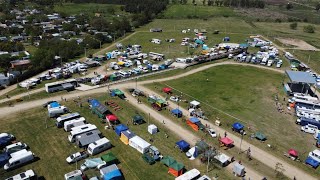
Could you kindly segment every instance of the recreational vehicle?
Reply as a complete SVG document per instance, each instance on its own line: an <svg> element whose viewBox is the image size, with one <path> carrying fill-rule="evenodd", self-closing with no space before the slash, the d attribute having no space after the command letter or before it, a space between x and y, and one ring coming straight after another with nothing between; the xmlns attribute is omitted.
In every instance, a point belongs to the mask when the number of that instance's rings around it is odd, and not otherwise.
<svg viewBox="0 0 320 180"><path fill-rule="evenodd" d="M3 151L9 154L11 154L24 149L27 149L28 145L27 147L27 144L19 142L12 144L5 147Z"/></svg>
<svg viewBox="0 0 320 180"><path fill-rule="evenodd" d="M68 173L64 175L65 180L71 180L78 179L82 179L82 171L78 170L74 170L74 171Z"/></svg>
<svg viewBox="0 0 320 180"><path fill-rule="evenodd" d="M68 140L73 143L74 141L75 143L76 136L78 136L82 134L96 130L97 130L97 127L95 125L89 124L85 124L87 125L84 125L72 128L70 134L69 136L68 134Z"/></svg>
<svg viewBox="0 0 320 180"><path fill-rule="evenodd" d="M98 140L93 143L89 144L88 148L88 152L90 155L94 155L99 153L108 149L112 146L110 142L107 138L102 138Z"/></svg>
<svg viewBox="0 0 320 180"><path fill-rule="evenodd" d="M67 121L64 123L64 129L67 133L68 132L72 130L70 129L78 126L85 125L86 122L84 117L81 117L73 120Z"/></svg>
<svg viewBox="0 0 320 180"><path fill-rule="evenodd" d="M38 179L37 176L33 170L28 170L26 171L13 176L6 179L4 180L34 180Z"/></svg>
<svg viewBox="0 0 320 180"><path fill-rule="evenodd" d="M60 128L64 127L64 123L71 120L76 119L81 117L79 113L75 112L76 113L66 114L61 116L56 119L56 125L59 129Z"/></svg>
<svg viewBox="0 0 320 180"><path fill-rule="evenodd" d="M64 106L61 106L57 107L48 109L48 115L50 118L59 116L60 115L64 114L68 112L68 108Z"/></svg>

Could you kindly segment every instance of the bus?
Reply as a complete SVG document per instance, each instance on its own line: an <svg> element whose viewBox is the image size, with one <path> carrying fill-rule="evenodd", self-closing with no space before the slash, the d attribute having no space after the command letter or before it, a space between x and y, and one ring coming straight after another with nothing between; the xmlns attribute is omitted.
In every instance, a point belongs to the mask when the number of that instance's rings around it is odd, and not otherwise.
<svg viewBox="0 0 320 180"><path fill-rule="evenodd" d="M95 125L91 124L84 124L86 125L79 126L72 128L70 134L68 136L68 140L73 143L74 142L75 142L77 136L82 135L82 134L96 130L97 130L97 127Z"/></svg>
<svg viewBox="0 0 320 180"><path fill-rule="evenodd" d="M77 83L76 79L69 79L69 80L53 82L54 83L47 83L45 84L45 88L46 92L50 93L60 91L66 90L69 91L74 90L78 85L78 81Z"/></svg>
<svg viewBox="0 0 320 180"><path fill-rule="evenodd" d="M81 117L79 113L77 112L73 113L67 114L61 116L56 119L56 126L59 128L63 127L65 122L68 121L75 119L77 119Z"/></svg>

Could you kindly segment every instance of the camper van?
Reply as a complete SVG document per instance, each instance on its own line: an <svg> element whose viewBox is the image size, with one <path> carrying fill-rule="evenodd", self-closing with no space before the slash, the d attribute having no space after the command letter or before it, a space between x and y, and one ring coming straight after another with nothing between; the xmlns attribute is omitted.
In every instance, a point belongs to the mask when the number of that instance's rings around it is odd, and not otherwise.
<svg viewBox="0 0 320 180"><path fill-rule="evenodd" d="M316 149L315 150L309 153L309 157L310 157L320 163L320 150Z"/></svg>
<svg viewBox="0 0 320 180"><path fill-rule="evenodd" d="M95 125L89 124L85 124L87 125L84 125L72 128L70 132L70 135L68 135L68 140L73 143L74 141L75 143L76 136L89 132L96 130L97 130L97 127Z"/></svg>
<svg viewBox="0 0 320 180"><path fill-rule="evenodd" d="M50 118L59 116L60 115L64 114L68 112L68 108L64 106L61 106L57 107L48 109L48 115Z"/></svg>
<svg viewBox="0 0 320 180"><path fill-rule="evenodd" d="M111 148L111 144L109 140L107 138L103 138L98 140L93 143L89 144L88 148L88 152L90 155L94 155L106 150L110 148Z"/></svg>
<svg viewBox="0 0 320 180"><path fill-rule="evenodd" d="M15 168L32 161L34 160L34 154L30 151L28 151L24 149L24 150L19 151L11 154L11 159L10 157L9 162L4 165L4 169L7 170L9 170Z"/></svg>
<svg viewBox="0 0 320 180"><path fill-rule="evenodd" d="M27 144L19 142L12 144L5 147L3 151L9 154L11 154L18 151L25 149L27 149L28 145L27 147Z"/></svg>
<svg viewBox="0 0 320 180"><path fill-rule="evenodd" d="M71 128L79 126L84 125L86 122L84 117L80 117L80 118L68 121L64 123L64 130L67 132L71 131Z"/></svg>
<svg viewBox="0 0 320 180"><path fill-rule="evenodd" d="M78 170L74 170L74 171L68 173L64 175L65 180L81 179L82 179L82 171Z"/></svg>
<svg viewBox="0 0 320 180"><path fill-rule="evenodd" d="M60 128L64 127L64 123L67 121L68 121L79 118L81 117L79 113L75 112L76 113L66 114L61 116L56 119L56 125L59 129Z"/></svg>
<svg viewBox="0 0 320 180"><path fill-rule="evenodd" d="M6 179L4 180L34 180L38 179L37 176L33 170L28 170L26 171L13 176Z"/></svg>

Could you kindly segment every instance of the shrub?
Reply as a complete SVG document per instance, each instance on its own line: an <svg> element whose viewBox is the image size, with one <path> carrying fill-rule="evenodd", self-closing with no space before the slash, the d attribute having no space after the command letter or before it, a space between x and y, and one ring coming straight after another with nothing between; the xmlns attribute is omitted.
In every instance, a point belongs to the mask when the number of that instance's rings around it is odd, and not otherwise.
<svg viewBox="0 0 320 180"><path fill-rule="evenodd" d="M280 23L282 22L281 19L277 18L275 21L275 22Z"/></svg>
<svg viewBox="0 0 320 180"><path fill-rule="evenodd" d="M297 22L292 23L290 24L290 28L296 30L298 25Z"/></svg>
<svg viewBox="0 0 320 180"><path fill-rule="evenodd" d="M303 31L309 33L314 33L315 31L315 27L311 25L306 25L308 26L304 26Z"/></svg>

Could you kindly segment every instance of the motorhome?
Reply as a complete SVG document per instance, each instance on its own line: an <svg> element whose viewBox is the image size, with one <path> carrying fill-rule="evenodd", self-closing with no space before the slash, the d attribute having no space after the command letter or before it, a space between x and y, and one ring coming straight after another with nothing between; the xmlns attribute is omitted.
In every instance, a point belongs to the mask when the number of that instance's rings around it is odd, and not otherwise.
<svg viewBox="0 0 320 180"><path fill-rule="evenodd" d="M95 125L89 124L85 124L87 125L84 125L72 128L69 135L68 136L68 140L73 143L74 141L75 143L76 136L78 136L82 134L96 130L97 130L97 127Z"/></svg>
<svg viewBox="0 0 320 180"><path fill-rule="evenodd" d="M57 117L68 112L69 111L67 107L63 106L61 106L57 107L48 109L48 115L51 119L53 117Z"/></svg>
<svg viewBox="0 0 320 180"><path fill-rule="evenodd" d="M74 171L68 173L64 175L65 180L69 180L82 179L82 171L78 170L74 170Z"/></svg>
<svg viewBox="0 0 320 180"><path fill-rule="evenodd" d="M320 122L313 119L310 119L302 117L296 120L296 124L300 124L298 125L304 126L309 125L307 124L313 125L319 128L317 129L320 129Z"/></svg>
<svg viewBox="0 0 320 180"><path fill-rule="evenodd" d="M37 176L33 170L28 170L26 171L13 176L6 179L4 180L34 180L38 179Z"/></svg>
<svg viewBox="0 0 320 180"><path fill-rule="evenodd" d="M81 117L73 120L67 121L64 123L64 130L67 132L71 131L72 128L80 126L85 124L86 122L84 117Z"/></svg>
<svg viewBox="0 0 320 180"><path fill-rule="evenodd" d="M9 154L11 154L19 151L25 149L27 149L28 145L27 147L27 144L19 142L6 146L3 150L3 151Z"/></svg>
<svg viewBox="0 0 320 180"><path fill-rule="evenodd" d="M94 155L106 150L112 147L110 140L109 140L106 138L102 138L98 140L93 143L89 144L88 148L87 150L90 155Z"/></svg>
<svg viewBox="0 0 320 180"><path fill-rule="evenodd" d="M64 123L71 120L77 119L81 117L79 113L77 112L73 113L67 114L61 116L56 119L56 125L59 129L60 128L64 127Z"/></svg>
<svg viewBox="0 0 320 180"><path fill-rule="evenodd" d="M196 169L192 169L188 171L174 179L177 180L193 180L198 179L201 175L200 176L200 171Z"/></svg>
<svg viewBox="0 0 320 180"><path fill-rule="evenodd" d="M9 170L18 167L34 160L34 154L30 151L28 151L24 149L24 150L19 151L11 154L11 159L10 157L9 162L4 165L4 169L7 170Z"/></svg>
<svg viewBox="0 0 320 180"><path fill-rule="evenodd" d="M292 98L294 101L298 99L312 102L316 103L320 101L319 100L317 97L313 97L309 95L306 95L302 93L294 93L294 97Z"/></svg>

